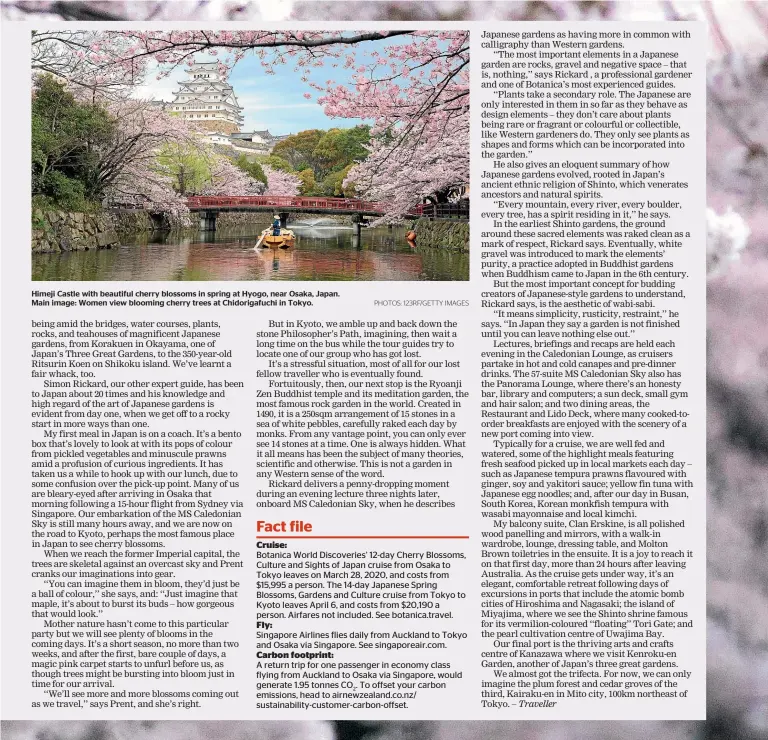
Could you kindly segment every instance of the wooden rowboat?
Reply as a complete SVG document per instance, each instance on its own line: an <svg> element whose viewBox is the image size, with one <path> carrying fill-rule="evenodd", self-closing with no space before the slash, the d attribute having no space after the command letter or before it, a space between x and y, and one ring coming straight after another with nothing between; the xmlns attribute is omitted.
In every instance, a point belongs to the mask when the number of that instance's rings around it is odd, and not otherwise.
<svg viewBox="0 0 768 740"><path fill-rule="evenodd" d="M253 249L264 248L280 248L285 249L294 246L295 242L295 234L291 231L287 229L280 229L280 235L274 235L272 227L266 229L261 233L260 237Z"/></svg>

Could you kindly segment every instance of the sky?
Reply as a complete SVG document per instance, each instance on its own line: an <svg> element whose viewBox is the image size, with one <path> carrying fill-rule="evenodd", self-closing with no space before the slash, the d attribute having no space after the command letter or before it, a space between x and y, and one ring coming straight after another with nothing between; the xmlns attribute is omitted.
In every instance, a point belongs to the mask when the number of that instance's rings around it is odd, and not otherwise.
<svg viewBox="0 0 768 740"><path fill-rule="evenodd" d="M240 130L247 131L268 129L273 135L285 135L313 128L326 129L334 127L346 128L370 121L348 118L328 118L316 101L319 93L301 80L301 74L295 71L292 62L273 66L275 74L267 74L256 56L248 55L236 64L229 78L242 107L245 121ZM180 81L188 79L187 68L183 66L172 71L169 76L156 80L158 68L154 67L147 75L146 83L135 90L134 97L171 101ZM326 61L326 67L313 69L310 77L322 85L330 78L340 84L349 84L353 70L332 69ZM372 49L381 50L386 44L382 41L360 43L355 47L357 59L364 63ZM196 62L213 61L213 56L197 55ZM303 96L308 91L313 96L310 101Z"/></svg>

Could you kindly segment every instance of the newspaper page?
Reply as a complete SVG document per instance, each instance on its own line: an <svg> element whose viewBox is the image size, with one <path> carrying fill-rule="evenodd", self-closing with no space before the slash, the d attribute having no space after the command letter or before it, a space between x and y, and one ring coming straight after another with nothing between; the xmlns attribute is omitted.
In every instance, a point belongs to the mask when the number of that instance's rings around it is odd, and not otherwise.
<svg viewBox="0 0 768 740"><path fill-rule="evenodd" d="M766 738L765 621L765 358L762 337L764 267L757 237L765 183L766 21L762 4L593 2L427 3L3 3L2 46L2 395L2 728L9 739L138 737L330 739L508 737L713 737L712 712L722 737ZM710 477L710 594L707 602L707 463Z"/></svg>

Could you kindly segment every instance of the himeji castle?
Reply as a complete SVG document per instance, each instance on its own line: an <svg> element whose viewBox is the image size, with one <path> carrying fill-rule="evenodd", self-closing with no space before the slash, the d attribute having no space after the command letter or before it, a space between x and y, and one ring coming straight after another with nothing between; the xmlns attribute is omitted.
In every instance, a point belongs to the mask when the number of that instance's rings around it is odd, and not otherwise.
<svg viewBox="0 0 768 740"><path fill-rule="evenodd" d="M243 122L242 109L238 101L233 88L221 73L218 62L195 63L188 71L189 79L180 83L179 89L175 94L174 101L167 106L167 110L178 113L182 117L193 121L209 132L217 132L228 135L238 132Z"/></svg>

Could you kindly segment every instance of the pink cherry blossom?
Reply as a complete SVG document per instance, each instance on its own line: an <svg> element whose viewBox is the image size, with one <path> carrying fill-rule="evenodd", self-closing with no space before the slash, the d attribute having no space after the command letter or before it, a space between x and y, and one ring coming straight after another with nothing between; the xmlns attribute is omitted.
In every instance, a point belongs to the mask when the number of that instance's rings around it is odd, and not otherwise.
<svg viewBox="0 0 768 740"><path fill-rule="evenodd" d="M300 180L296 175L271 168L265 164L262 168L267 178L267 188L265 194L275 196L289 196L293 197L297 196L299 192Z"/></svg>

